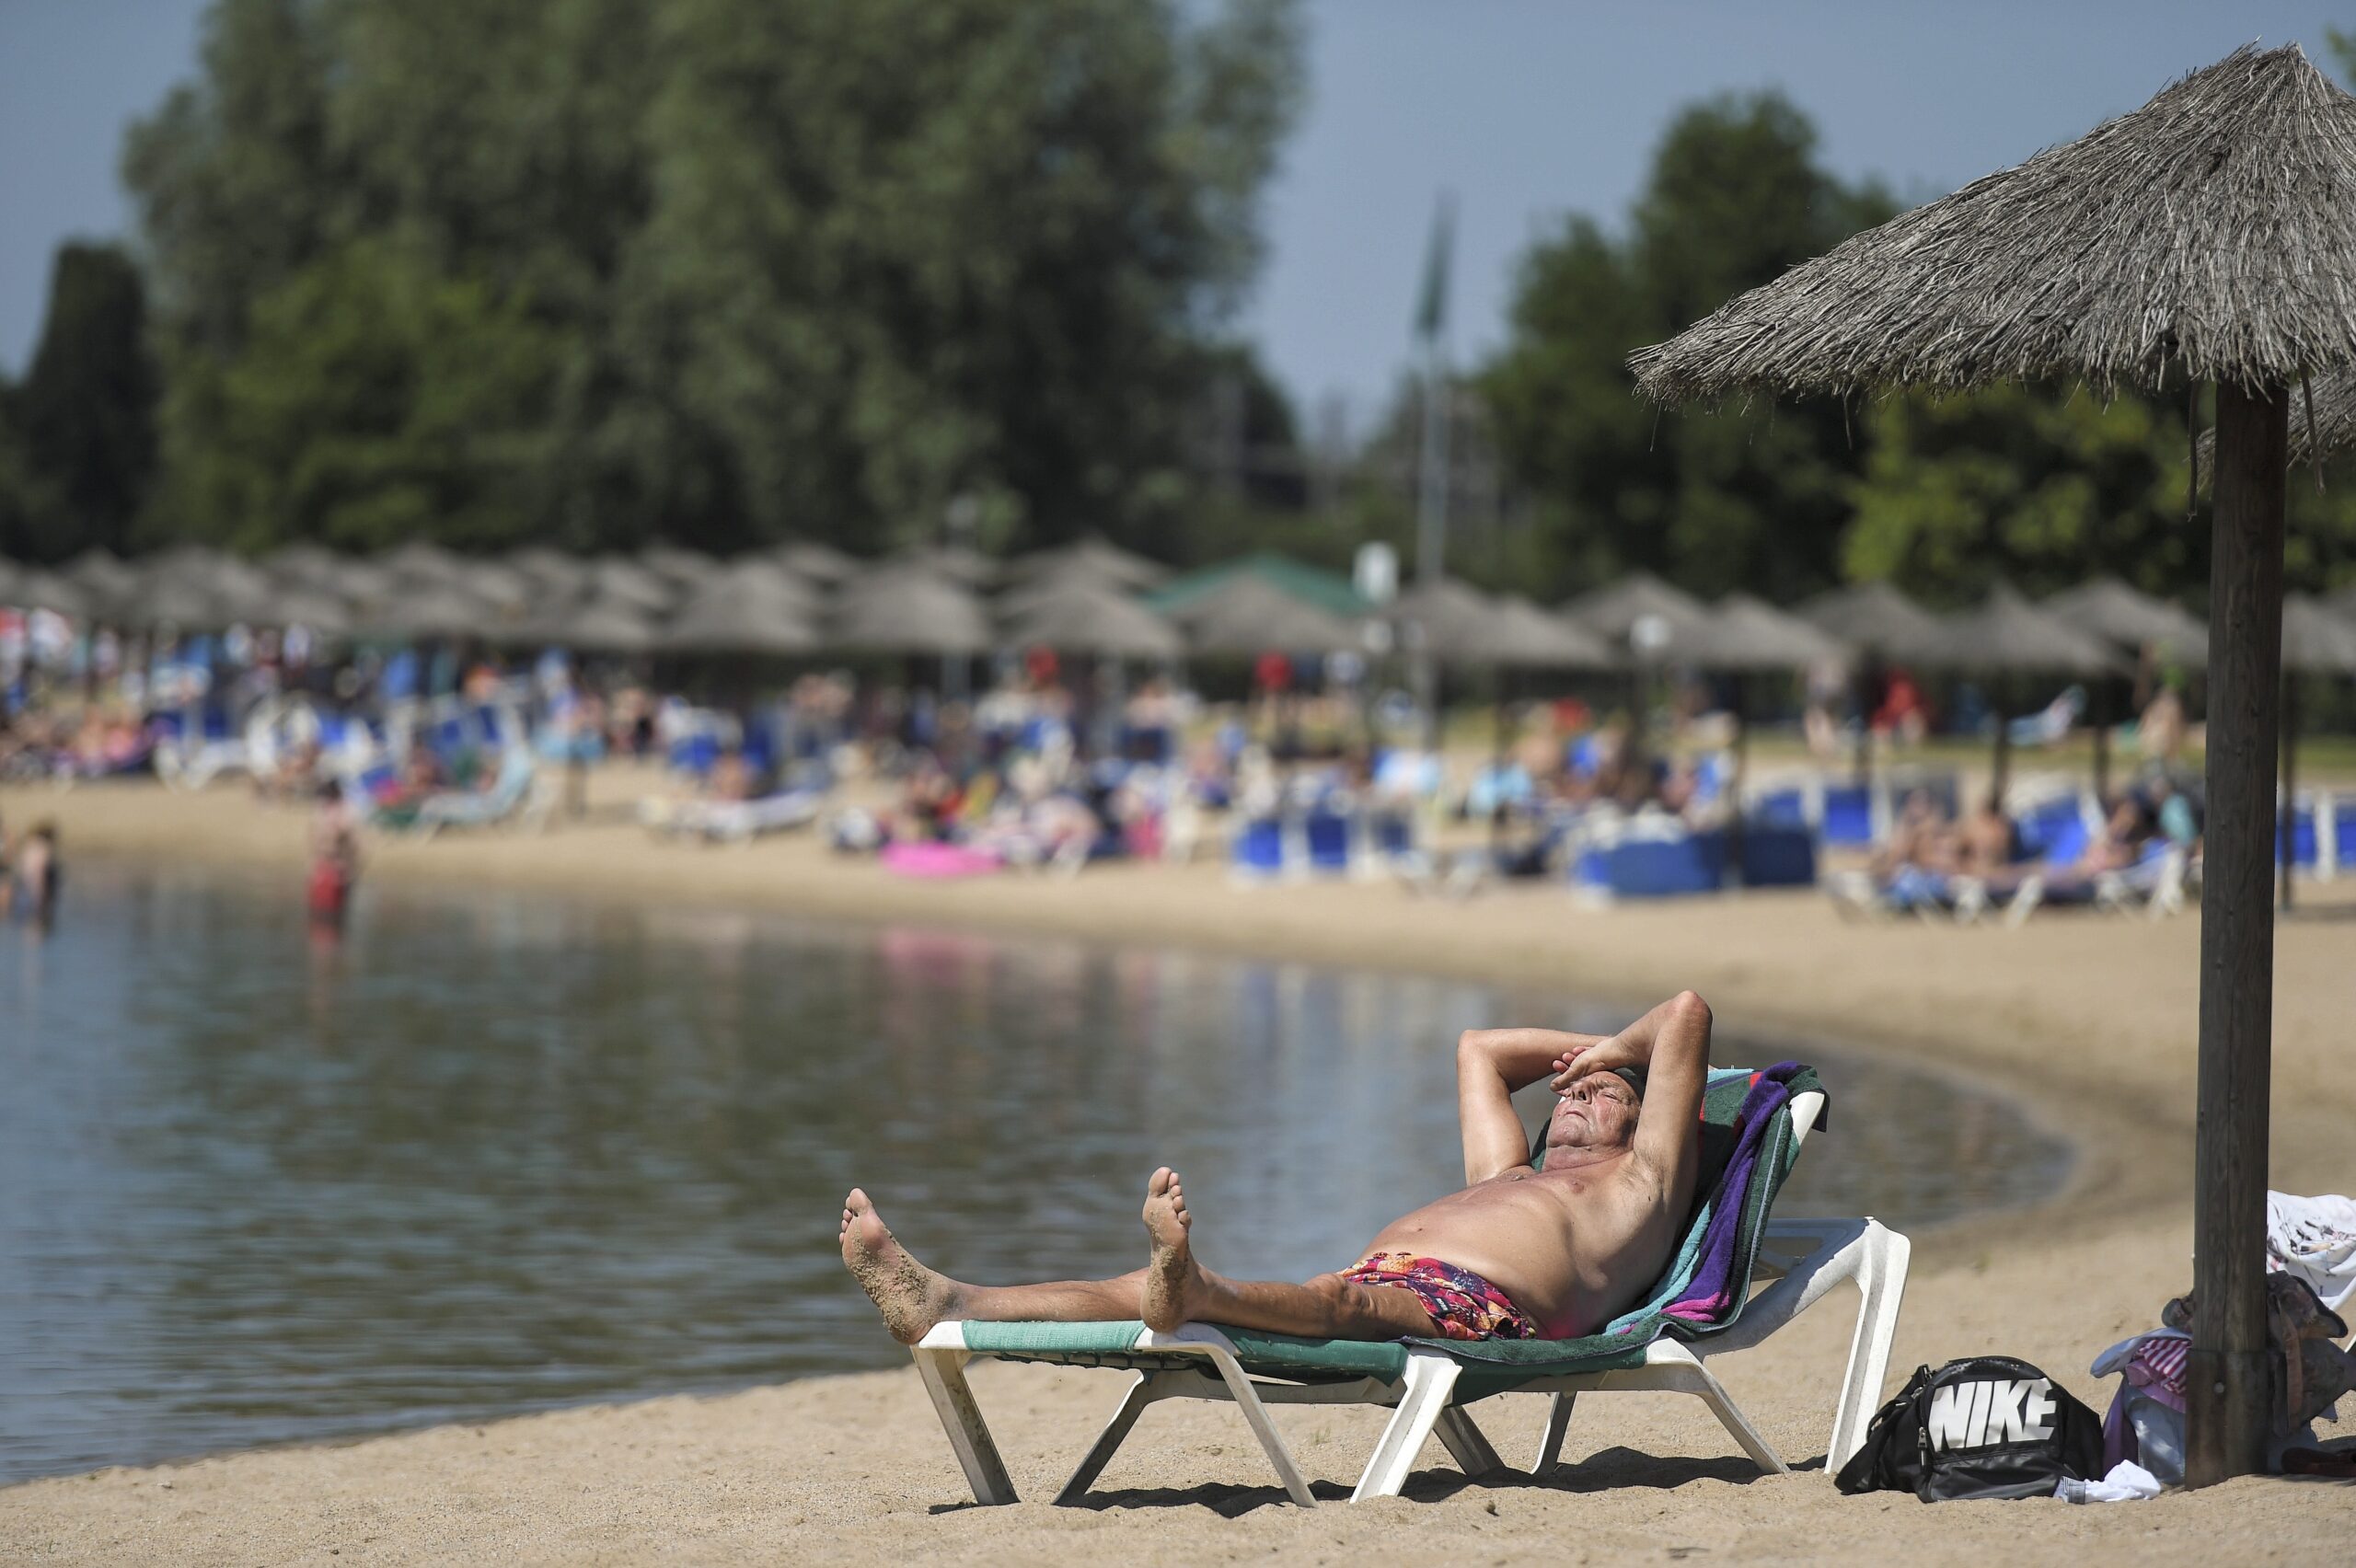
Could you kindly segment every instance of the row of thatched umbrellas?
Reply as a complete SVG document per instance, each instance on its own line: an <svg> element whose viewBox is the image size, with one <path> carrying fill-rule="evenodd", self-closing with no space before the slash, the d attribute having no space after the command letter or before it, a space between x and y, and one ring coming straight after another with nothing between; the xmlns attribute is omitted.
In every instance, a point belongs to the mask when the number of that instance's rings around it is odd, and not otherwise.
<svg viewBox="0 0 2356 1568"><path fill-rule="evenodd" d="M1593 670L1651 663L1738 672L1798 669L1870 652L1919 669L2097 675L2119 670L2121 651L2152 647L2186 663L2205 658L2206 628L2178 606L2105 578L2034 605L2001 586L1975 609L1942 618L1883 583L1836 590L1784 612L1741 593L1708 604L1642 572L1548 611L1519 596L1489 594L1450 579L1411 588L1378 617L1337 611L1246 571L1167 605L1155 602L1167 568L1091 539L1003 563L955 548L914 551L867 563L810 543L724 560L672 547L585 559L539 548L483 559L416 544L364 559L297 545L255 562L194 546L129 562L95 550L52 571L0 561L0 602L130 627L214 630L237 624L304 627L326 638L470 638L518 646L552 644L590 651L780 655L861 651L969 655L1012 644L1129 658L1366 650L1369 618L1390 621L1411 644L1456 667ZM2356 590L2330 605L2292 597L2286 610L2286 662L2296 669L2356 673Z"/></svg>

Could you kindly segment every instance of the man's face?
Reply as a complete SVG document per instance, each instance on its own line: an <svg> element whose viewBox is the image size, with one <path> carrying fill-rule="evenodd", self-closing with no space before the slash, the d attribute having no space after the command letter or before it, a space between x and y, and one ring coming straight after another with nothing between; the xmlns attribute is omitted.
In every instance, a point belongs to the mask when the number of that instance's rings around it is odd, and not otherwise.
<svg viewBox="0 0 2356 1568"><path fill-rule="evenodd" d="M1625 1146L1632 1141L1638 1117L1638 1105L1634 1093L1624 1080L1612 1073L1594 1072L1574 1082L1560 1099L1548 1126L1547 1144L1550 1147L1604 1148Z"/></svg>

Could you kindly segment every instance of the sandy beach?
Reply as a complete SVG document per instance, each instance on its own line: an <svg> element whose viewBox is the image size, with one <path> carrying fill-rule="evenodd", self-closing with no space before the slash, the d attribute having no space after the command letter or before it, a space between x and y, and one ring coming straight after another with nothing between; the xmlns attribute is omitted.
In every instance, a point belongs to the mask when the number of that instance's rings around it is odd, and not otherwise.
<svg viewBox="0 0 2356 1568"><path fill-rule="evenodd" d="M1377 1412L1299 1410L1276 1416L1331 1506L1290 1508L1231 1409L1158 1405L1080 1509L1044 1503L1118 1395L1120 1377L987 1365L973 1378L1025 1503L976 1508L912 1371L819 1378L707 1400L682 1398L34 1482L0 1492L0 1562L366 1562L961 1561L1191 1562L1248 1558L1536 1560L1962 1561L2337 1562L2356 1522L2356 1486L2256 1479L2132 1506L1921 1505L1902 1495L1841 1498L1819 1470L1761 1479L1695 1401L1626 1395L1584 1401L1554 1475L1465 1482L1434 1443L1405 1498L1352 1508L1342 1502L1380 1424ZM545 834L371 843L370 879L519 886L574 898L661 900L1163 943L1461 975L1641 1004L1687 986L1703 991L1728 1030L1837 1042L1977 1076L2080 1147L2068 1190L2046 1205L1919 1234L1891 1385L1921 1363L1992 1350L2030 1358L2100 1409L2087 1360L2189 1286L2199 923L2042 914L2025 930L1844 923L1813 893L1585 911L1557 888L1511 888L1457 904L1359 884L1234 889L1218 867L1099 867L1072 881L1015 874L951 884L905 882L799 836L717 850L653 843L618 810L653 781L618 768L599 777L597 822ZM2356 1009L2356 883L2313 889L2278 932L2271 1184L2296 1192L2349 1191L2356 1076L2345 1058ZM0 819L56 819L67 857L213 863L283 872L298 896L306 819L225 786L195 796L139 785L0 792ZM1720 1363L1725 1381L1788 1458L1819 1457L1851 1320L1844 1293L1761 1349ZM1511 1395L1477 1413L1510 1461L1538 1437L1540 1401ZM780 1226L833 1227L828 1214L779 1216Z"/></svg>

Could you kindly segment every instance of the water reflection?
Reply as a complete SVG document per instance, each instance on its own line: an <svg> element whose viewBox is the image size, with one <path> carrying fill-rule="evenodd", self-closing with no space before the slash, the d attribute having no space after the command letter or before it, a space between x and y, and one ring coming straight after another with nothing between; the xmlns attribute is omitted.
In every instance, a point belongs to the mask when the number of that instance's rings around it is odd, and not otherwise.
<svg viewBox="0 0 2356 1568"><path fill-rule="evenodd" d="M1459 1182L1449 1047L1460 1028L1510 1020L1608 1029L1612 1012L1441 980L900 928L843 930L745 914L592 907L495 893L366 897L341 943L312 946L297 887L178 873L133 874L85 864L56 934L0 969L0 1478L657 1391L722 1386L896 1358L834 1257L837 1200L854 1181L871 1188L912 1247L983 1280L1113 1272L1138 1261L1138 1198L1153 1164L1184 1168L1205 1254L1224 1270L1288 1276L1335 1265L1391 1217ZM1818 1052L1835 1093L1836 1128L1802 1163L1791 1206L1918 1220L2035 1194L2059 1178L2062 1156L1995 1101Z"/></svg>

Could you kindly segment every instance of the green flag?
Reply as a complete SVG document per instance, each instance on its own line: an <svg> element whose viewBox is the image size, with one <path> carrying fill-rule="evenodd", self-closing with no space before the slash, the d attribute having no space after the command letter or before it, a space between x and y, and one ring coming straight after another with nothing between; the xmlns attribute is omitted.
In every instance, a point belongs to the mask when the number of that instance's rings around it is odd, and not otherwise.
<svg viewBox="0 0 2356 1568"><path fill-rule="evenodd" d="M1439 197L1430 237L1415 322L1415 335L1426 341L1437 338L1444 325L1455 205L1453 193L1443 190Z"/></svg>

